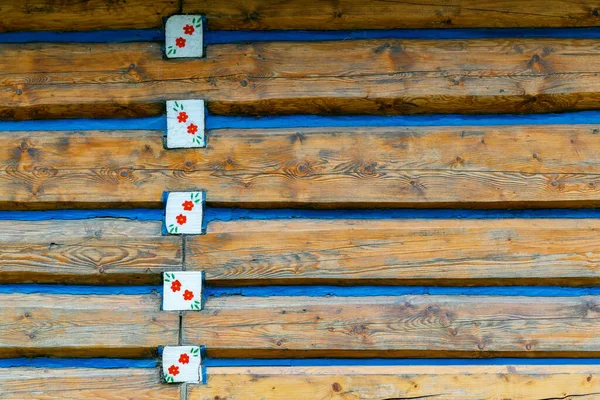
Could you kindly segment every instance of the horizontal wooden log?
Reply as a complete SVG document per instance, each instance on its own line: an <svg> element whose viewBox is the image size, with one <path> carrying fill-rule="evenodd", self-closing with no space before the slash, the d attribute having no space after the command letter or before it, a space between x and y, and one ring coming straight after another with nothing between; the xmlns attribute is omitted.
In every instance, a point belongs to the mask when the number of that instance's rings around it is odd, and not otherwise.
<svg viewBox="0 0 600 400"><path fill-rule="evenodd" d="M182 238L177 236L161 236L162 221L136 221L121 219L98 218L81 220L25 221L0 221L0 283L32 283L125 284L162 284L162 271L182 270Z"/></svg>
<svg viewBox="0 0 600 400"><path fill-rule="evenodd" d="M208 146L203 149L164 150L162 131L15 132L5 133L0 139L0 208L108 207L162 207L162 192L206 190L208 206L281 207L499 207L563 207L600 206L600 143L597 139L598 128L594 125L548 125L542 126L468 127L303 128L295 129L228 129L208 131Z"/></svg>
<svg viewBox="0 0 600 400"><path fill-rule="evenodd" d="M600 273L597 268L596 250L600 245L600 222L592 219L504 219L497 220L248 220L209 223L206 235L186 239L186 270L204 270L206 283L218 285L318 284L363 284L472 285L599 285Z"/></svg>
<svg viewBox="0 0 600 400"><path fill-rule="evenodd" d="M168 60L163 57L162 43L78 44L0 44L0 119L29 119L52 117L146 116L163 113L166 99L204 98L209 110L216 114L382 114L546 112L598 109L600 102L600 81L596 78L600 70L600 39L517 39L427 40L380 39L321 42L277 42L209 45L203 59Z"/></svg>
<svg viewBox="0 0 600 400"><path fill-rule="evenodd" d="M183 0L183 13L201 13L206 15L209 29L222 30L240 29L245 30L293 29L310 30L422 28L474 28L537 27L567 27L600 26L598 3L592 0L575 1L569 0L553 0L549 1L535 0L524 1L516 0L487 1L475 0L444 0L400 2L381 0L303 0L299 1L239 0L224 2L205 0Z"/></svg>
<svg viewBox="0 0 600 400"><path fill-rule="evenodd" d="M597 365L549 366L389 366L323 367L207 367L207 385L188 385L188 400L212 400L217 399L240 400L281 400L330 399L337 400L353 398L367 400L398 399L473 400L508 398L512 400L596 398L600 393L600 370Z"/></svg>
<svg viewBox="0 0 600 400"><path fill-rule="evenodd" d="M159 369L133 368L103 369L81 368L5 368L0 370L0 399L5 400L37 399L52 400L59 399L82 400L98 399L107 400L139 399L158 400L179 400L181 387L177 385L166 385L161 383Z"/></svg>
<svg viewBox="0 0 600 400"><path fill-rule="evenodd" d="M117 1L97 0L76 1L72 0L58 2L49 0L3 0L0 4L0 14L3 18L0 22L0 32L25 31L75 31L105 29L132 29L163 28L163 18L179 12L179 5L177 0L158 0L154 1L138 0Z"/></svg>
<svg viewBox="0 0 600 400"><path fill-rule="evenodd" d="M156 356L158 346L178 344L179 318L177 313L161 311L161 296L157 294L151 295L69 295L47 294L17 294L0 294L0 358L44 356L75 357L112 357L123 358Z"/></svg>
<svg viewBox="0 0 600 400"><path fill-rule="evenodd" d="M265 358L276 357L436 357L598 357L600 353L600 336L596 335L600 327L600 297L502 297L480 296L314 297L259 297L227 296L207 299L204 310L194 313L187 313L183 316L182 341L186 344L206 345L207 356L220 357Z"/></svg>

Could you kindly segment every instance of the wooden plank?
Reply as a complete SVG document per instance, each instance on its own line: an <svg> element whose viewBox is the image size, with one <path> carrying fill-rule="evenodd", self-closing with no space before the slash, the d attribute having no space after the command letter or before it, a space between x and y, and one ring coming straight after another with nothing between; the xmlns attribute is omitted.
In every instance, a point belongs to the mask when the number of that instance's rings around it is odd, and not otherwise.
<svg viewBox="0 0 600 400"><path fill-rule="evenodd" d="M23 294L0 294L0 357L6 358L17 357L49 356L70 357L111 357L124 358L156 356L158 345L178 344L179 318L177 313L160 311L161 296L157 294L145 295L89 295Z"/></svg>
<svg viewBox="0 0 600 400"><path fill-rule="evenodd" d="M207 385L188 385L188 400L212 400L217 399L240 400L290 400L321 399L410 399L423 398L441 400L473 400L509 398L513 400L548 399L597 399L600 395L600 370L597 365L557 366L470 366L391 366L321 367L207 367Z"/></svg>
<svg viewBox="0 0 600 400"><path fill-rule="evenodd" d="M372 284L459 285L599 285L600 272L596 266L599 262L594 251L600 246L600 222L593 219L417 220L246 220L209 223L206 235L186 239L186 270L204 270L206 283L218 285L314 284Z"/></svg>
<svg viewBox="0 0 600 400"><path fill-rule="evenodd" d="M438 28L572 27L593 26L600 26L598 3L592 0L553 0L549 1L533 0L526 1L514 0L487 1L475 0L437 0L401 2L392 2L384 0L303 0L299 1L247 0L239 0L224 2L205 0L184 0L183 5L183 13L205 13L208 27L214 30L257 30L280 29L321 30L354 29Z"/></svg>
<svg viewBox="0 0 600 400"><path fill-rule="evenodd" d="M99 399L106 400L140 399L157 400L179 400L181 387L177 385L166 385L161 383L159 369L139 368L97 369L89 368L2 368L0 372L0 399L7 400L37 399L42 400L64 399L79 400Z"/></svg>
<svg viewBox="0 0 600 400"><path fill-rule="evenodd" d="M541 126L469 127L387 127L215 130L208 132L208 143L205 149L164 150L162 131L13 132L0 136L0 165L6 166L0 172L0 208L108 207L162 207L163 191L189 191L206 190L208 206L283 207L511 207L581 207L600 206L600 143L597 139L598 125L546 125Z"/></svg>
<svg viewBox="0 0 600 400"><path fill-rule="evenodd" d="M600 353L600 336L596 335L600 327L600 297L564 297L418 296L329 297L256 297L234 296L208 298L202 311L183 315L182 340L184 344L206 345L208 357L270 358L275 357L463 357L598 357Z"/></svg>
<svg viewBox="0 0 600 400"><path fill-rule="evenodd" d="M203 59L165 60L160 43L73 44L0 44L0 119L29 119L52 117L146 116L164 113L164 101L170 99L204 98L210 112L217 114L382 114L546 112L598 109L600 102L600 81L596 78L600 70L600 39L516 39L426 40L379 39L317 42L277 42L209 45Z"/></svg>
<svg viewBox="0 0 600 400"><path fill-rule="evenodd" d="M29 31L75 31L105 29L132 29L163 28L163 18L177 13L179 9L178 0L158 0L149 2L144 0L113 1L101 0L89 0L83 1L69 0L65 1L37 0L3 0L0 4L0 14L3 18L0 22L0 32Z"/></svg>
<svg viewBox="0 0 600 400"><path fill-rule="evenodd" d="M175 236L161 236L162 221L135 221L123 219L97 218L80 220L24 221L0 221L0 283L63 283L96 284L162 284L162 271L182 270L182 238Z"/></svg>

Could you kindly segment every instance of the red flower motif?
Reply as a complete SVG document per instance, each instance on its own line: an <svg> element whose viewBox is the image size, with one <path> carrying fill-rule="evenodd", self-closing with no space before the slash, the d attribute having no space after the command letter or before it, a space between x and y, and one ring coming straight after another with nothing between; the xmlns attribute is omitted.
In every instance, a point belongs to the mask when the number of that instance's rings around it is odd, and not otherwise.
<svg viewBox="0 0 600 400"><path fill-rule="evenodd" d="M192 35L193 34L195 30L193 26L188 24L183 27L183 29L184 33L188 35Z"/></svg>
<svg viewBox="0 0 600 400"><path fill-rule="evenodd" d="M176 217L177 224L182 225L186 223L187 219L187 217L182 214L181 214Z"/></svg>
<svg viewBox="0 0 600 400"><path fill-rule="evenodd" d="M197 133L198 129L198 126L192 123L187 127L187 131L189 134L193 134Z"/></svg>
<svg viewBox="0 0 600 400"><path fill-rule="evenodd" d="M181 48L185 47L186 43L186 39L180 37L176 39L176 46L180 48Z"/></svg>
<svg viewBox="0 0 600 400"><path fill-rule="evenodd" d="M179 123L184 123L186 122L188 117L187 113L182 111L182 112L179 113L177 118Z"/></svg>
<svg viewBox="0 0 600 400"><path fill-rule="evenodd" d="M182 353L184 354L181 354L179 359L178 362L182 364L188 364L189 362L189 357L186 353Z"/></svg>
<svg viewBox="0 0 600 400"><path fill-rule="evenodd" d="M192 300L194 296L193 292L189 291L190 290L185 290L184 294L183 295L184 300L188 300L186 301Z"/></svg>
<svg viewBox="0 0 600 400"><path fill-rule="evenodd" d="M194 206L193 202L188 200L183 203L182 204L183 209L186 211L192 211Z"/></svg>
<svg viewBox="0 0 600 400"><path fill-rule="evenodd" d="M173 292L176 292L180 290L181 289L181 285L180 281L176 280L172 282L171 288Z"/></svg>
<svg viewBox="0 0 600 400"><path fill-rule="evenodd" d="M169 375L175 376L179 374L179 367L174 365L173 365L168 368Z"/></svg>

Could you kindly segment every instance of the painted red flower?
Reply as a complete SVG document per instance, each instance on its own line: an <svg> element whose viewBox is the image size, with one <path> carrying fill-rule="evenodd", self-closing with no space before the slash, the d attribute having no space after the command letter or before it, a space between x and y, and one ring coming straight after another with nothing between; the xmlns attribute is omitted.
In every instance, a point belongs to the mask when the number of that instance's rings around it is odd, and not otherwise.
<svg viewBox="0 0 600 400"><path fill-rule="evenodd" d="M177 224L182 225L186 223L187 219L187 217L182 214L181 214L176 217Z"/></svg>
<svg viewBox="0 0 600 400"><path fill-rule="evenodd" d="M188 24L183 27L183 29L184 33L188 35L192 35L193 34L195 30L193 26Z"/></svg>
<svg viewBox="0 0 600 400"><path fill-rule="evenodd" d="M194 206L194 204L193 202L188 200L183 203L182 202L182 206L185 211L192 211Z"/></svg>
<svg viewBox="0 0 600 400"><path fill-rule="evenodd" d="M182 364L188 364L189 362L189 357L186 353L182 353L184 354L181 354L179 359L178 362Z"/></svg>
<svg viewBox="0 0 600 400"><path fill-rule="evenodd" d="M177 118L179 123L185 123L187 120L188 116L186 112L183 111L179 113Z"/></svg>
<svg viewBox="0 0 600 400"><path fill-rule="evenodd" d="M194 296L193 292L189 291L190 290L185 290L184 294L183 295L184 300L188 300L186 301L192 300Z"/></svg>
<svg viewBox="0 0 600 400"><path fill-rule="evenodd" d="M189 134L193 134L197 133L198 129L198 126L192 123L187 127L187 131Z"/></svg>
<svg viewBox="0 0 600 400"><path fill-rule="evenodd" d="M185 47L186 43L186 39L180 37L176 39L176 46L180 48L181 48Z"/></svg>
<svg viewBox="0 0 600 400"><path fill-rule="evenodd" d="M181 289L181 285L180 281L176 280L172 282L171 288L173 292L176 292L180 290Z"/></svg>
<svg viewBox="0 0 600 400"><path fill-rule="evenodd" d="M168 369L169 374L173 376L175 376L179 374L179 367L174 365L171 365Z"/></svg>

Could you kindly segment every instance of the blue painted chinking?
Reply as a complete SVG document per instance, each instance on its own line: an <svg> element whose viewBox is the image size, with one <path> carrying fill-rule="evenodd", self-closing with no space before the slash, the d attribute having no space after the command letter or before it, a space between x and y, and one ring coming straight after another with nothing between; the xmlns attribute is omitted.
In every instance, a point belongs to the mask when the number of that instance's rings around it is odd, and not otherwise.
<svg viewBox="0 0 600 400"><path fill-rule="evenodd" d="M600 209L547 209L525 210L468 210L440 209L433 210L421 209L321 210L301 209L255 209L233 208L219 208L207 207L205 217L205 224L216 221L255 220L278 219L424 219L506 219L529 218L582 219L600 218ZM102 209L98 210L9 211L0 211L0 220L15 220L28 221L51 220L71 220L97 218L125 218L135 220L142 220L155 221L162 220L165 212L161 209Z"/></svg>
<svg viewBox="0 0 600 400"><path fill-rule="evenodd" d="M534 359L530 358L500 358L478 359L347 359L253 359L230 359L204 358L203 363L203 368L218 367L247 367L270 366L295 367L328 366L437 366L518 365L600 365L600 358L579 359L559 358ZM159 366L157 359L134 359L100 358L78 359L72 358L14 358L10 359L0 359L0 368L14 368L18 367L39 368L98 368L103 369L126 368L155 368Z"/></svg>
<svg viewBox="0 0 600 400"><path fill-rule="evenodd" d="M263 117L233 116L220 116L207 113L206 120L206 130L220 129L289 128L352 127L370 126L377 127L408 126L495 126L570 124L600 124L600 111L582 111L580 112L541 114L466 115L448 114L397 116L369 116L365 115L347 116L332 116L302 115ZM99 119L28 120L24 121L0 121L0 132L7 131L52 131L75 130L159 130L166 131L166 116L161 116L143 118Z"/></svg>
<svg viewBox="0 0 600 400"><path fill-rule="evenodd" d="M319 285L315 286L297 286L233 287L222 286L218 287L206 286L203 295L209 297L234 296L259 297L284 296L331 297L355 297L420 295L442 296L447 295L492 296L562 297L571 297L600 295L600 287L569 287L535 286L446 287L428 286L330 286ZM162 294L162 286L106 286L49 284L45 285L31 284L5 284L0 286L0 294L11 294L15 293L32 294L101 295L127 295Z"/></svg>
<svg viewBox="0 0 600 400"><path fill-rule="evenodd" d="M600 38L600 28L483 28L479 29L414 29L338 31L271 30L267 31L204 31L205 45L247 42L276 41L323 41L346 40L375 39L423 39L442 40L465 39L506 38L569 38L592 39ZM146 30L108 30L73 32L48 32L50 31L0 33L0 43L27 43L44 42L67 43L114 43L146 41L164 42L164 31L160 29L148 29Z"/></svg>
<svg viewBox="0 0 600 400"><path fill-rule="evenodd" d="M100 368L104 369L123 368L154 368L158 366L157 359L132 359L100 358L77 359L69 358L41 358L22 358L0 359L0 368L30 367L31 368Z"/></svg>

